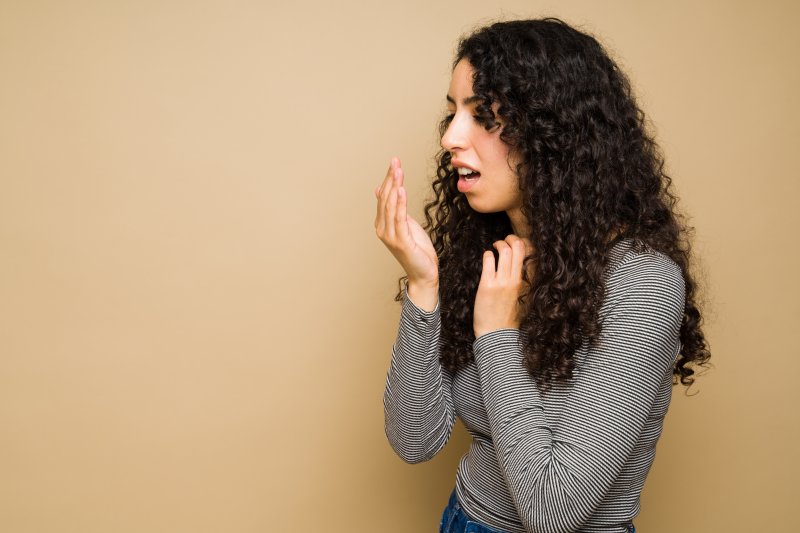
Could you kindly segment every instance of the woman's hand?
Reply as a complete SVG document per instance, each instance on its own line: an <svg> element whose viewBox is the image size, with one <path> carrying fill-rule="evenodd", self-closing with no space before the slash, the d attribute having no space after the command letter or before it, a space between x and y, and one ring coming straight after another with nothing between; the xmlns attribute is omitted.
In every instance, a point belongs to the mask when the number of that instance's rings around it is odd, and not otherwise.
<svg viewBox="0 0 800 533"><path fill-rule="evenodd" d="M375 188L374 193L378 201L375 225L376 234L403 267L409 279L409 284L415 283L438 288L438 258L430 238L425 231L407 212L407 196L403 184L404 175L398 158L392 158L386 177L381 185Z"/></svg>
<svg viewBox="0 0 800 533"><path fill-rule="evenodd" d="M486 333L500 329L509 328L518 329L521 322L522 310L518 300L520 295L528 290L528 286L522 279L523 259L534 250L529 239L524 239L512 234L507 236L505 240L494 241L493 247L500 253L496 269L494 256L491 250L485 251L483 257L483 268L476 296L473 317L473 326L476 339ZM529 271L529 279L533 275Z"/></svg>

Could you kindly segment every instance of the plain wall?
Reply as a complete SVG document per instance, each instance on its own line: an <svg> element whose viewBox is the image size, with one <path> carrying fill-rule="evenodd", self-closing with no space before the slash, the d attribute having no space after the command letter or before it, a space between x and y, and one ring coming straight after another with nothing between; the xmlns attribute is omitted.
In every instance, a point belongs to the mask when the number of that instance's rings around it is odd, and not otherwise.
<svg viewBox="0 0 800 533"><path fill-rule="evenodd" d="M691 217L713 369L700 379L692 398L677 386L635 525L641 533L779 531L792 530L798 470L798 245L799 149L798 6L793 2L542 2L518 1L368 2L93 1L0 1L0 530L17 533L98 532L435 531L469 438L460 423L444 451L429 463L408 466L395 455L384 436L382 394L401 307L393 299L402 270L374 234L375 189L394 154L403 160L412 213L419 220L429 190L453 51L460 34L491 20L554 14L598 36L629 75L662 147L682 210Z"/></svg>

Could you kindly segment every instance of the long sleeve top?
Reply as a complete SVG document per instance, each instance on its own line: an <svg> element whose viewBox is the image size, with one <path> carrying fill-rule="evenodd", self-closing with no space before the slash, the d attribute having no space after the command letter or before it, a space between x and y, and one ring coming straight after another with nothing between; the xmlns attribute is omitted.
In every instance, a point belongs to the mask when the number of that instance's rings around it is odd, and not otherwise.
<svg viewBox="0 0 800 533"><path fill-rule="evenodd" d="M648 248L644 253L633 250L630 239L622 239L613 246L605 276L606 292L599 314L602 330L599 343L590 348L586 342L575 353L576 368L570 381L556 381L551 389L543 392L523 366L525 334L517 329L499 329L484 334L473 341L474 361L453 374L440 364L438 343L441 327L439 303L431 313L421 309L409 298L406 284L396 341L393 346L384 395L385 431L393 450L409 464L429 460L446 445L457 415L472 436L471 446L459 462L455 486L458 500L470 518L511 533L626 532L624 524L638 515L640 494L654 457L672 392L672 369L680 349L679 332L684 310L685 288L681 268L666 255Z"/></svg>

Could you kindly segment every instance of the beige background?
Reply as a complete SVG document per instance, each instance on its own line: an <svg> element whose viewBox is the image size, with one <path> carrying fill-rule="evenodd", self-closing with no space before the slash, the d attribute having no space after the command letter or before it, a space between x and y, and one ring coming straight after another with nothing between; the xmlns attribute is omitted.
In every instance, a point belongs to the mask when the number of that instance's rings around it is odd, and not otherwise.
<svg viewBox="0 0 800 533"><path fill-rule="evenodd" d="M394 455L383 434L382 392L400 308L392 299L401 270L374 234L375 201L372 193L394 154L404 161L413 214L419 216L427 192L452 55L459 34L494 18L557 15L598 35L629 73L663 147L682 207L695 225L699 272L706 284L706 330L717 367L700 380L699 395L688 398L677 388L636 525L640 533L786 531L796 528L798 405L798 152L798 8L794 2L488 2L484 0L393 2L173 2L31 1L0 1L0 530L6 532L90 532L435 531L468 438L460 425L444 452L428 463L410 467Z"/></svg>

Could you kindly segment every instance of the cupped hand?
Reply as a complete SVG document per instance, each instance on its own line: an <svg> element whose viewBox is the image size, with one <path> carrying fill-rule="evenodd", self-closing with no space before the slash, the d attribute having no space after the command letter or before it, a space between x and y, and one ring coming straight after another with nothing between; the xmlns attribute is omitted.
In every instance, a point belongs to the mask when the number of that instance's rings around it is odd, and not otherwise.
<svg viewBox="0 0 800 533"><path fill-rule="evenodd" d="M486 333L500 329L510 328L519 329L523 310L518 301L519 296L528 290L528 284L522 279L523 260L534 250L531 241L512 234L501 240L496 241L492 244L500 256L495 267L495 257L490 249L483 253L483 267L474 305L473 326L476 339ZM533 276L529 270L529 279Z"/></svg>
<svg viewBox="0 0 800 533"><path fill-rule="evenodd" d="M377 199L377 212L375 220L376 234L402 266L409 278L409 283L416 282L432 285L438 284L438 258L430 238L420 224L407 214L407 195L403 185L404 174L398 158L392 158L388 171L382 184L375 188L374 193Z"/></svg>

